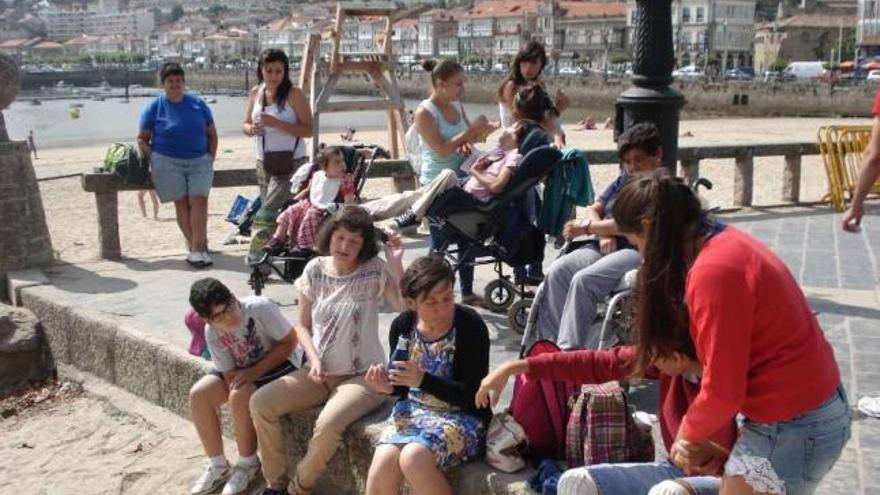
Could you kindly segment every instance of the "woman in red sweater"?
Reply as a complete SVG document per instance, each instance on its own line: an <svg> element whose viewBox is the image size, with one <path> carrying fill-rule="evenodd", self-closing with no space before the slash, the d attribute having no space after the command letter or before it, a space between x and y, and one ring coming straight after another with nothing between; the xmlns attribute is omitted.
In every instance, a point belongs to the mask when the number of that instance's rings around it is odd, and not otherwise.
<svg viewBox="0 0 880 495"><path fill-rule="evenodd" d="M620 192L614 210L619 229L643 254L644 264L640 270L636 322L638 337L636 373L678 350L678 343L689 334L702 367L701 389L687 410L670 453L672 461L686 473L700 473L711 450L709 437L741 413L739 436L723 469L722 494L783 493L790 495L810 494L835 463L850 435L850 413L833 352L795 279L780 259L767 246L733 227L717 225L707 219L696 196L681 180L662 170L631 180Z"/></svg>
<svg viewBox="0 0 880 495"><path fill-rule="evenodd" d="M689 476L678 467L667 462L592 465L566 471L558 482L559 495L718 495L720 480L715 476ZM483 379L475 398L477 407L485 407L496 402L511 375L525 373L531 379L547 379L577 383L600 383L631 378L637 351L635 347L626 346L601 351L587 350L543 354L533 357L503 363ZM640 374L645 378L659 379L659 424L663 441L668 450L672 446L689 405L699 393L701 368L696 356L692 342L687 337L669 357L656 360L653 366ZM710 436L712 456L707 456L705 471L714 475L726 459L736 437L736 423L731 419ZM715 470L709 469L709 464L715 464Z"/></svg>

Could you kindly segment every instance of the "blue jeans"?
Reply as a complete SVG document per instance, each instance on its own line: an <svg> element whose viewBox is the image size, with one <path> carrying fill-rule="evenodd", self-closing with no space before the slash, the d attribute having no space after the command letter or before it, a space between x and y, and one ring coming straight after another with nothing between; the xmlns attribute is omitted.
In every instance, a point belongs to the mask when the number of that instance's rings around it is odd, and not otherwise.
<svg viewBox="0 0 880 495"><path fill-rule="evenodd" d="M474 266L475 255L473 253L459 260L459 283L462 296L468 296L473 294ZM443 240L440 227L430 223L429 228L429 254L433 254L441 244ZM459 252L466 250L471 244L457 243Z"/></svg>
<svg viewBox="0 0 880 495"><path fill-rule="evenodd" d="M565 472L559 482L558 489L559 495L572 495L580 493L589 493L584 485L590 481L584 479L588 473L599 493L603 494L626 495L645 495L656 485L664 481L680 479L684 481L693 488L693 493L700 495L717 495L720 489L720 477L702 476L687 477L680 469L668 462L658 463L629 463L603 464L573 469Z"/></svg>
<svg viewBox="0 0 880 495"><path fill-rule="evenodd" d="M830 398L809 412L787 421L775 423L759 423L746 419L742 421L739 437L725 466L725 476L743 476L750 485L759 491L782 493L789 495L808 495L813 493L822 479L832 468L850 437L851 416L845 392L841 384ZM769 460L769 475L767 465Z"/></svg>

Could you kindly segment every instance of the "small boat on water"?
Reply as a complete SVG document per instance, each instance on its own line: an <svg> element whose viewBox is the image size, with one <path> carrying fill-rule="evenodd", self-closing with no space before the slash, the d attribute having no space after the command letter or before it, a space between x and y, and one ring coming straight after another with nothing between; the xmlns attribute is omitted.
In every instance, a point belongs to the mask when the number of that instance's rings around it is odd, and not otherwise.
<svg viewBox="0 0 880 495"><path fill-rule="evenodd" d="M206 98L205 101L210 104L215 104L217 103L217 99L213 97L208 97L210 98Z"/></svg>
<svg viewBox="0 0 880 495"><path fill-rule="evenodd" d="M70 104L70 107L76 109L83 108L84 104L82 103L75 102Z"/></svg>
<svg viewBox="0 0 880 495"><path fill-rule="evenodd" d="M35 106L40 106L42 105L42 101L36 98L30 100L30 105Z"/></svg>

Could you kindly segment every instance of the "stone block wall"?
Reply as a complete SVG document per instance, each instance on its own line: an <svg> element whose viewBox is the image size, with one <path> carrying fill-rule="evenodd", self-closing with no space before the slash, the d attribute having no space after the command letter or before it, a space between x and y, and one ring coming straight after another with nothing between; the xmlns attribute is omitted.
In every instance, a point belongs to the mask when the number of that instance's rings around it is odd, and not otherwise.
<svg viewBox="0 0 880 495"><path fill-rule="evenodd" d="M21 140L11 142L0 142L0 298L7 299L5 278L8 272L25 268L47 264L53 260L53 252L40 193L26 143Z"/></svg>

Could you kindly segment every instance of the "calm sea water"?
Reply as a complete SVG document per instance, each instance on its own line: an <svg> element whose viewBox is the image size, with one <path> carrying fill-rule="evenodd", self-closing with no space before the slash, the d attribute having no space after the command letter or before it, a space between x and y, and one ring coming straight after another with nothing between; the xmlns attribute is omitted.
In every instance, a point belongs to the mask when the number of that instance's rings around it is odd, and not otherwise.
<svg viewBox="0 0 880 495"><path fill-rule="evenodd" d="M88 99L43 100L40 106L31 105L29 98L16 100L4 113L10 137L14 139L25 139L29 130L33 130L38 148L64 147L112 143L118 141L134 141L138 128L138 119L143 108L151 101L152 97L133 97L128 103L119 98L108 98L102 102ZM321 116L321 131L334 132L351 127L360 130L385 128L387 120L384 111L328 113ZM241 135L241 126L244 116L246 97L216 96L216 102L210 105L220 136ZM468 116L473 117L482 113L493 119L498 119L497 105L466 104ZM79 119L73 119L70 115L71 104L81 104ZM419 102L415 100L406 100L406 109L414 109ZM347 97L333 97L343 99Z"/></svg>

